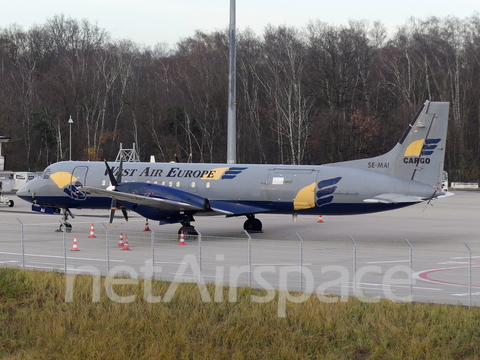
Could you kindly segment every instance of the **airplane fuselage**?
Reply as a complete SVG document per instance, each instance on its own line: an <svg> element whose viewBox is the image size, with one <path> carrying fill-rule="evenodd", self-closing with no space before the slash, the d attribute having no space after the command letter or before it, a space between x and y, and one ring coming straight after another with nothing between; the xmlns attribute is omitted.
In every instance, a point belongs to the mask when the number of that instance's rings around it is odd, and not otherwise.
<svg viewBox="0 0 480 360"><path fill-rule="evenodd" d="M159 220L161 224L180 222L188 230L194 215L205 215L248 216L243 229L261 231L261 223L254 214L265 213L331 215L344 215L376 212L394 209L437 198L446 195L440 188L444 160L449 108L449 103L426 101L415 116L394 148L380 156L317 166L301 165L222 164L125 162L113 163L71 161L55 163L46 168L42 176L29 182L17 192L17 196L33 203L32 209L50 211L63 208L65 224L71 208L110 208L110 222L116 209L121 209L124 216L128 220L127 209L153 220Z"/></svg>
<svg viewBox="0 0 480 360"><path fill-rule="evenodd" d="M357 169L332 165L311 166L281 165L257 165L247 164L241 165L177 163L155 163L132 162L125 163L122 173L122 183L125 187L129 182L142 182L144 186L137 187L133 190L136 194L156 197L155 185L182 190L208 199L214 208L219 203L233 203L246 206L244 214L262 212L328 215L368 213L393 209L412 204L407 202L386 204L381 202L373 203L363 201L384 193L398 193L425 198L431 197L435 190L431 186L398 178L366 169ZM90 194L82 191L82 186L91 186L106 189L110 182L103 162L86 162L73 161L56 163L46 168L41 177L28 182L16 195L39 206L49 206L61 208L107 208L112 200L108 197ZM160 220L169 212L152 209L142 211L140 205L134 210L153 220ZM118 164L111 167L114 172L118 171Z"/></svg>

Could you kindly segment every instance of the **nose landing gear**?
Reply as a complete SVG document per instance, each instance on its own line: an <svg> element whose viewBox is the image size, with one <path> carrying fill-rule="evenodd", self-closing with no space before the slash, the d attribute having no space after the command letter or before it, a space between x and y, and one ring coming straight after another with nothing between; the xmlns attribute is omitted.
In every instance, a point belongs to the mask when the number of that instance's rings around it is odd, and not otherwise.
<svg viewBox="0 0 480 360"><path fill-rule="evenodd" d="M58 229L54 231L59 232L63 232L65 229L65 232L70 233L72 229L72 225L67 221L69 216L72 218L74 218L73 214L71 212L68 208L64 208L63 210L62 208L62 221Z"/></svg>

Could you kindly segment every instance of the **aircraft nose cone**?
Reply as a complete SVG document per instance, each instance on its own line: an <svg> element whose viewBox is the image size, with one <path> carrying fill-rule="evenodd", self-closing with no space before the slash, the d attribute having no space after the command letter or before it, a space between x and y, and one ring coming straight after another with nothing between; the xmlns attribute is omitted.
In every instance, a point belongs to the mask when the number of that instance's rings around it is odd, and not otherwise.
<svg viewBox="0 0 480 360"><path fill-rule="evenodd" d="M20 198L24 200L28 200L32 198L32 195L29 188L29 183L25 183L18 191L17 189L16 195Z"/></svg>

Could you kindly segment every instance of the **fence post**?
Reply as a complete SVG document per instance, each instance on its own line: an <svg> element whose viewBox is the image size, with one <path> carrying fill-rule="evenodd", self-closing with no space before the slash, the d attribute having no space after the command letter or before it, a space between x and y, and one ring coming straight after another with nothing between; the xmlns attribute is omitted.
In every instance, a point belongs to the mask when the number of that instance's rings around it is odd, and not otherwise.
<svg viewBox="0 0 480 360"><path fill-rule="evenodd" d="M67 273L67 264L66 239L66 227L59 219L60 224L61 224L60 228L62 229L63 245L64 255L64 271L66 275Z"/></svg>
<svg viewBox="0 0 480 360"><path fill-rule="evenodd" d="M296 235L299 238L300 242L300 292L304 291L303 290L303 240L297 232Z"/></svg>
<svg viewBox="0 0 480 360"><path fill-rule="evenodd" d="M413 287L412 283L413 267L413 248L411 244L408 239L405 239L409 247L409 265L410 269L409 284L409 294L410 300L412 303L413 299Z"/></svg>
<svg viewBox="0 0 480 360"><path fill-rule="evenodd" d="M150 232L151 247L152 257L152 280L155 280L155 243L154 245L155 237L155 233L152 229Z"/></svg>
<svg viewBox="0 0 480 360"><path fill-rule="evenodd" d="M21 244L22 262L22 269L25 269L25 253L24 236L24 226L20 219L18 217L17 220L21 225Z"/></svg>
<svg viewBox="0 0 480 360"><path fill-rule="evenodd" d="M202 234L196 228L196 230L198 234L198 244L199 258L199 262L200 278L202 277ZM200 279L198 280L200 281Z"/></svg>
<svg viewBox="0 0 480 360"><path fill-rule="evenodd" d="M104 224L106 223L102 223L102 226L105 228L106 232L106 240L105 238L106 243L106 247L107 263L107 275L108 275L110 268L110 259L109 242L109 232L108 227Z"/></svg>
<svg viewBox="0 0 480 360"><path fill-rule="evenodd" d="M248 259L249 275L248 284L251 288L251 273L252 275L251 266L252 266L251 259L251 237L247 231L248 230L244 230L244 231L248 237Z"/></svg>
<svg viewBox="0 0 480 360"><path fill-rule="evenodd" d="M471 307L471 303L472 287L472 252L469 246L465 243L464 244L467 248L469 252L469 308Z"/></svg>
<svg viewBox="0 0 480 360"><path fill-rule="evenodd" d="M353 243L353 293L356 298L356 284L357 286L356 279L356 260L357 256L356 247L357 243L356 242L351 235L350 238Z"/></svg>

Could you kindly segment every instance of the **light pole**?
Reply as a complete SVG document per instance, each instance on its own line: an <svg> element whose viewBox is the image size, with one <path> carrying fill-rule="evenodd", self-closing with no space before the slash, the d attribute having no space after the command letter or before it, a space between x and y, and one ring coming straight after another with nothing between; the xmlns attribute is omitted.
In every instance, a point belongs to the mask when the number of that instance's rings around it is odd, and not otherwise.
<svg viewBox="0 0 480 360"><path fill-rule="evenodd" d="M227 146L227 163L232 164L236 164L236 0L230 0L230 17L229 40L229 63L228 108Z"/></svg>
<svg viewBox="0 0 480 360"><path fill-rule="evenodd" d="M72 128L73 120L70 114L70 117L68 121L69 127L69 136L70 134L69 143L69 159L71 162L72 156Z"/></svg>

